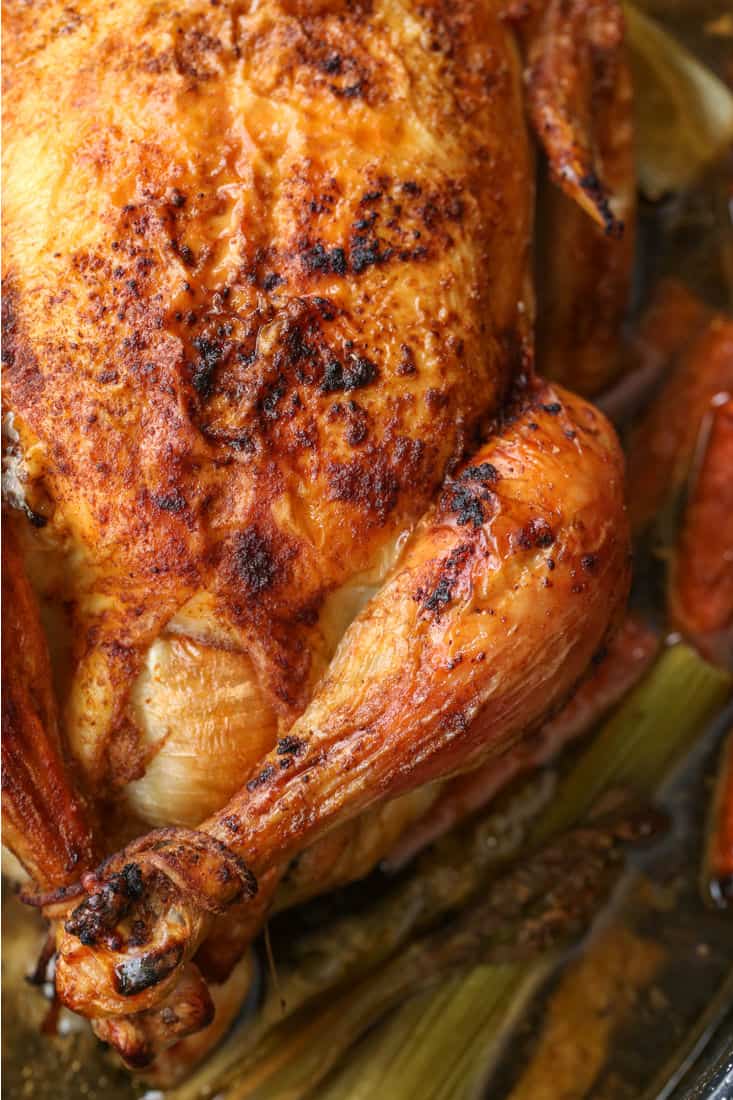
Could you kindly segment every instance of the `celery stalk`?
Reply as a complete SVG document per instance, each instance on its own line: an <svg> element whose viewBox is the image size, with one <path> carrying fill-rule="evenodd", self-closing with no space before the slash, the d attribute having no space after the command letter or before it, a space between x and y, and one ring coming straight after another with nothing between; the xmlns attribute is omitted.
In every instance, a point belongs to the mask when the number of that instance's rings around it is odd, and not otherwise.
<svg viewBox="0 0 733 1100"><path fill-rule="evenodd" d="M724 702L730 691L731 680L728 674L705 661L689 646L679 643L665 651L648 674L604 726L598 736L560 784L551 804L542 813L531 832L530 843L541 843L584 817L603 794L616 788L630 789L642 797L649 797L668 768L684 753L706 722Z"/></svg>

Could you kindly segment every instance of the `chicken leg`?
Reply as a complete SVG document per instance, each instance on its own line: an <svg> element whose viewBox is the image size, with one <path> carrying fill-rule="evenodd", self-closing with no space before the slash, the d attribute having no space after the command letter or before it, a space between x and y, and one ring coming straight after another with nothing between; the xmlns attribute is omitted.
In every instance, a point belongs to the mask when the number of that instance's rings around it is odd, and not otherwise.
<svg viewBox="0 0 733 1100"><path fill-rule="evenodd" d="M350 627L310 705L233 799L197 831L161 830L138 840L85 882L89 896L59 925L57 987L64 1002L85 1015L123 1015L152 1007L172 991L182 968L204 938L212 915L271 881L297 850L379 801L393 797L442 776L457 773L506 750L568 696L607 632L610 608L621 610L628 591L629 541L624 502L622 460L614 433L598 410L558 388L537 384L530 388L467 465L446 482L439 499L420 522L384 586Z"/></svg>

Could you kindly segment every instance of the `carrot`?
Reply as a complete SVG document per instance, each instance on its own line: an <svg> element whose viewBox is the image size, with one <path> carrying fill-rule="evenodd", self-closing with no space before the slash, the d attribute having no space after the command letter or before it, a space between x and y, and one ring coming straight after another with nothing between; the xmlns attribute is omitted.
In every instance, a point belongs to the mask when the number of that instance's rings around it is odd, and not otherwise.
<svg viewBox="0 0 733 1100"><path fill-rule="evenodd" d="M692 473L689 496L678 542L672 561L668 589L668 604L671 623L699 647L705 657L725 663L733 659L733 397L723 403L712 407L702 426L699 465Z"/></svg>
<svg viewBox="0 0 733 1100"><path fill-rule="evenodd" d="M686 323L684 318L676 318L670 311L670 332L663 337L658 355L671 348L675 360L670 376L632 434L629 451L629 504L632 527L639 534L660 509L681 491L690 470L701 425L714 398L721 393L733 394L733 322L719 314L711 317L695 335L694 323L691 343L679 338ZM695 311L690 307L690 323ZM663 326L660 318L654 324Z"/></svg>

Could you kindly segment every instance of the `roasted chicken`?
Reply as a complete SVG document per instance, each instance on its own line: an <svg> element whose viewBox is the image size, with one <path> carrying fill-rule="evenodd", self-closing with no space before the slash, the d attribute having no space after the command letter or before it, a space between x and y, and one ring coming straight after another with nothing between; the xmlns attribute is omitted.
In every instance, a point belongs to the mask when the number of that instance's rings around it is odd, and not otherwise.
<svg viewBox="0 0 733 1100"><path fill-rule="evenodd" d="M209 0L32 5L10 0L5 4L4 229L6 600L4 775L6 838L28 873L23 896L50 918L56 940L56 993L133 1065L186 1064L220 1034L246 986L247 948L270 910L366 873L435 802L445 780L515 751L571 694L624 610L630 570L622 459L613 428L590 403L534 375L534 125L546 175L564 196L549 206L538 280L547 370L587 392L616 367L597 362L624 312L634 197L629 89L620 8L611 0L552 0L537 7L500 0ZM594 279L603 288L597 344L589 325L560 365L552 334L582 307L594 317ZM567 224L576 275L554 287Z"/></svg>

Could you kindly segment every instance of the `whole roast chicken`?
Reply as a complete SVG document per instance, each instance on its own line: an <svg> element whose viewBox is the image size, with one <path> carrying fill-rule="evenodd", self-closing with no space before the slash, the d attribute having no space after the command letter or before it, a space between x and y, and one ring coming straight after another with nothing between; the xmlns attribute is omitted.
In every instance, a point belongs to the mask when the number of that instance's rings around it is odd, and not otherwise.
<svg viewBox="0 0 733 1100"><path fill-rule="evenodd" d="M621 455L613 430L595 407L556 384L561 379L588 395L615 371L614 346L625 302L633 232L631 101L620 8L611 0L220 0L83 2L5 2L4 257L5 459L3 776L5 841L22 866L23 896L52 922L57 995L133 1066L186 1068L226 1029L248 987L250 945L270 912L367 873L432 806L445 780L507 754L567 700L620 615L628 590L629 550Z"/></svg>

